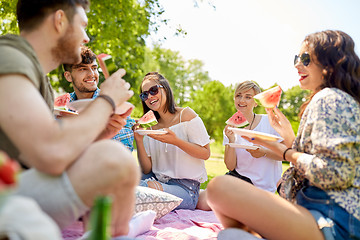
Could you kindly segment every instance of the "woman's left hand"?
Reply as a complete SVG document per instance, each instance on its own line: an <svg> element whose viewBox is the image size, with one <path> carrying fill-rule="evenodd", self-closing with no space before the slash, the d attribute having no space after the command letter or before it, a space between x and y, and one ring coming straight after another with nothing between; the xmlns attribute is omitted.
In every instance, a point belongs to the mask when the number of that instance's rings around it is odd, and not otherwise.
<svg viewBox="0 0 360 240"><path fill-rule="evenodd" d="M175 133L168 128L166 128L162 129L168 132L165 134L148 134L148 136L152 138L161 142L166 143L172 144L176 141L177 137Z"/></svg>
<svg viewBox="0 0 360 240"><path fill-rule="evenodd" d="M245 151L247 151L253 156L251 157L257 158L264 157L266 155L266 151L264 147L263 149L261 146L258 146L259 148L255 150L248 149Z"/></svg>
<svg viewBox="0 0 360 240"><path fill-rule="evenodd" d="M241 137L245 139L248 141L253 143L257 145L261 145L271 150L276 154L280 156L282 156L283 152L287 149L287 146L285 144L277 142L278 141L272 141L264 140L260 138L251 138L244 136ZM258 151L256 150L252 150L253 151ZM250 152L251 150L247 150Z"/></svg>

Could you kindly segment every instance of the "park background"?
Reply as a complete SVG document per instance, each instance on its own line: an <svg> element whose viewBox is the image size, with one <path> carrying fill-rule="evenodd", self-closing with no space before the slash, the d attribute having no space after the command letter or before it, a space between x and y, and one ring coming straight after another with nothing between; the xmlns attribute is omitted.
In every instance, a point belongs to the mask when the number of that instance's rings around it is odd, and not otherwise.
<svg viewBox="0 0 360 240"><path fill-rule="evenodd" d="M124 79L128 81L135 94L130 100L136 107L132 114L135 119L143 115L139 93L139 89L143 76L150 71L158 71L169 80L178 105L182 107L190 106L202 118L212 140L211 147L212 157L206 162L209 178L225 173L226 169L222 161L224 149L222 142L225 121L236 111L233 102L233 95L236 84L246 80L252 80L258 83L263 90L279 85L283 90L279 108L287 116L296 132L299 124L298 112L308 93L298 86L298 74L293 65L294 55L298 53L302 41L307 34L328 29L335 29L345 31L354 39L356 46L360 43L360 32L358 27L360 22L360 0L305 0L299 1L287 0L111 0L92 0L88 15L89 23L86 31L91 41L87 44L96 54L105 53L112 55L117 67L126 69L127 73ZM15 15L16 0L0 0L0 34L19 33ZM64 79L62 66L48 74L56 95L72 91L71 85ZM255 109L255 113L265 113L264 108L260 106ZM105 79L101 73L100 82Z"/></svg>

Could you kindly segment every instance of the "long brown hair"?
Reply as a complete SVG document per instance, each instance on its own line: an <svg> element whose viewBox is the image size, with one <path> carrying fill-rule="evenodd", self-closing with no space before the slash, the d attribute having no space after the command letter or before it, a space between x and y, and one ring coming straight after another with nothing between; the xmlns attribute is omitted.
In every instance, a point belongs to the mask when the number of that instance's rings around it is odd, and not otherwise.
<svg viewBox="0 0 360 240"><path fill-rule="evenodd" d="M166 106L164 110L164 114L168 111L173 114L176 113L176 105L172 91L169 83L167 79L163 76L157 72L150 72L145 75L145 76L142 82L143 83L146 80L153 80L164 88L166 95ZM144 114L150 110L150 108L148 107L144 101L142 101L143 110ZM160 115L157 111L153 111L157 119L160 119ZM142 85L141 83L140 88L140 94L142 91Z"/></svg>
<svg viewBox="0 0 360 240"><path fill-rule="evenodd" d="M355 43L349 35L341 31L328 30L326 31L316 32L305 37L304 42L308 47L311 54L315 55L318 62L323 68L322 74L323 78L323 83L320 87L320 90L327 87L332 88L337 88L347 93L360 103L360 60L354 50ZM300 118L309 102L316 93L312 93L307 101L300 107Z"/></svg>

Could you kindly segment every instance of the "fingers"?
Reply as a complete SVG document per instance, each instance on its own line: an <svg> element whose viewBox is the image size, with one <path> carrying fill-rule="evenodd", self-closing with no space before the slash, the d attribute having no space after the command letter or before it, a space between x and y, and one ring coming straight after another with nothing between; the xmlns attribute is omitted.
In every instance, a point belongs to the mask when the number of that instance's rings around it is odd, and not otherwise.
<svg viewBox="0 0 360 240"><path fill-rule="evenodd" d="M113 72L112 77L113 75L117 77L118 78L122 78L126 73L125 69L121 69L117 70L114 74Z"/></svg>

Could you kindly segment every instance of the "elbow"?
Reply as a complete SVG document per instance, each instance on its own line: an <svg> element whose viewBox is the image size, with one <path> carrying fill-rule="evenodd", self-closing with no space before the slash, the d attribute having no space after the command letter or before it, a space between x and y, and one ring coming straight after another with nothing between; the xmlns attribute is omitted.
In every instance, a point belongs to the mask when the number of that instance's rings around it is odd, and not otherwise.
<svg viewBox="0 0 360 240"><path fill-rule="evenodd" d="M211 155L210 151L208 151L204 154L203 159L204 160L208 160L209 159Z"/></svg>
<svg viewBox="0 0 360 240"><path fill-rule="evenodd" d="M58 176L62 174L67 168L67 164L66 164L68 157L66 153L66 151L47 151L42 154L42 157L38 157L35 161L33 161L32 167L36 168L39 171L46 174L54 176Z"/></svg>

